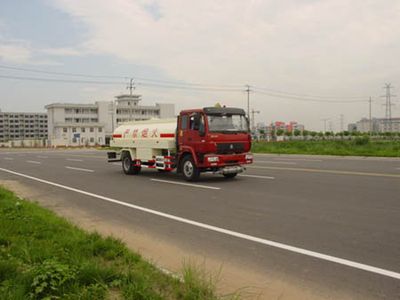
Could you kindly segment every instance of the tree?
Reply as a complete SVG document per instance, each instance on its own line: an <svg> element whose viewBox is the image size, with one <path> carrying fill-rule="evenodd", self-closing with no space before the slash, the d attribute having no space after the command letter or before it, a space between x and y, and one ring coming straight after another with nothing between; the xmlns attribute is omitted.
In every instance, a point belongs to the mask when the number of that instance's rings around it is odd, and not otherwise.
<svg viewBox="0 0 400 300"><path fill-rule="evenodd" d="M278 136L282 136L284 134L284 130L281 129L277 129L279 130L276 130L276 135Z"/></svg>

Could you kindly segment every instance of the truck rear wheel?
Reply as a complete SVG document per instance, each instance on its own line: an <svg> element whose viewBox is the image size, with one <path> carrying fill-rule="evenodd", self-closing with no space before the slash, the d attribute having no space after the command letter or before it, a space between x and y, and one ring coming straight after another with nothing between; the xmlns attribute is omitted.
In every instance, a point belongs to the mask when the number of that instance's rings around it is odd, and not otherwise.
<svg viewBox="0 0 400 300"><path fill-rule="evenodd" d="M182 172L185 180L190 181L194 181L198 179L200 175L200 171L195 164L193 159L192 156L188 155L184 157L182 163Z"/></svg>
<svg viewBox="0 0 400 300"><path fill-rule="evenodd" d="M125 152L123 155L122 160L122 167L125 174L130 175L135 175L139 173L141 169L141 167L134 166L133 162L129 153Z"/></svg>

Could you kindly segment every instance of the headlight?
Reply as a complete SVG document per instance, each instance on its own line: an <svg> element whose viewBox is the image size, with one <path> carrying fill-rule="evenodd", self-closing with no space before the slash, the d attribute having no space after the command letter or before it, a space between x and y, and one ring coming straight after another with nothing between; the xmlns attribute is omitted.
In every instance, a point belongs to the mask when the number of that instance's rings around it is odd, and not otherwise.
<svg viewBox="0 0 400 300"><path fill-rule="evenodd" d="M209 157L207 158L208 162L218 162L219 161L219 157Z"/></svg>
<svg viewBox="0 0 400 300"><path fill-rule="evenodd" d="M253 160L253 155L251 154L246 154L246 155L245 159L248 160Z"/></svg>

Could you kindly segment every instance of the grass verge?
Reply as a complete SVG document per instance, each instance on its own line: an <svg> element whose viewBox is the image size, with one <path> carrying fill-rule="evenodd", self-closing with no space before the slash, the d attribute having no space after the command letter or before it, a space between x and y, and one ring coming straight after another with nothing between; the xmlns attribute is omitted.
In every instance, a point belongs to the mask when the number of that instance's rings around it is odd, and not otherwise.
<svg viewBox="0 0 400 300"><path fill-rule="evenodd" d="M98 234L85 232L49 211L31 202L23 200L15 196L12 192L0 187L0 299L186 299L220 299L215 292L214 278L194 267L188 266L184 267L182 276L183 280L165 274L149 263L142 259L140 255L132 252L120 241L111 237L104 238Z"/></svg>
<svg viewBox="0 0 400 300"><path fill-rule="evenodd" d="M362 137L352 140L329 140L307 141L294 141L272 142L254 142L252 146L252 152L257 153L293 154L331 155L346 156L365 156L388 157L400 157L400 141L372 141L367 137Z"/></svg>

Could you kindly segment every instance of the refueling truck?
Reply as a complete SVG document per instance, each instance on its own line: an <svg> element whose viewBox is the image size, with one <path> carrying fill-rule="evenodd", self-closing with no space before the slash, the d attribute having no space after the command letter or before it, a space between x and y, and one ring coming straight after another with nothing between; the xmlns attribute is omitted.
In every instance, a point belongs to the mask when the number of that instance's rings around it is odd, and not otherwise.
<svg viewBox="0 0 400 300"><path fill-rule="evenodd" d="M244 172L244 165L253 163L253 156L250 152L251 146L251 136L249 130L249 123L244 110L239 108L223 107L206 107L202 109L193 109L181 111L176 119L162 119L130 122L120 125L114 132L109 145L117 150L107 152L108 162L122 162L122 169L125 174L135 175L140 173L142 168L156 169L160 172L170 172L176 169L188 181L196 181L202 172L209 172L222 174L225 178L233 178L239 173Z"/></svg>

